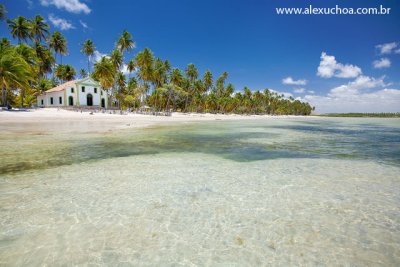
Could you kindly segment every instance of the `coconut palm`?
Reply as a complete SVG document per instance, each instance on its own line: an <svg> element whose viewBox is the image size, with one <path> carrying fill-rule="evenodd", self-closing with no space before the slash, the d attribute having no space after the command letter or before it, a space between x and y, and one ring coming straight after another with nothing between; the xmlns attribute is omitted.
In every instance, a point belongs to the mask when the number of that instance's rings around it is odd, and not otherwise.
<svg viewBox="0 0 400 267"><path fill-rule="evenodd" d="M39 67L38 74L39 77L42 77L47 73L51 72L52 68L53 67L55 63L55 59L50 50L43 44L35 41L33 46L37 57L38 59L38 63Z"/></svg>
<svg viewBox="0 0 400 267"><path fill-rule="evenodd" d="M64 78L64 68L65 66L61 64L60 65L59 63L55 69L54 73L57 79L58 77L59 81L63 82Z"/></svg>
<svg viewBox="0 0 400 267"><path fill-rule="evenodd" d="M144 50L139 52L135 57L136 63L139 69L137 75L142 82L143 82L143 86L140 86L141 89L144 90L144 94L146 94L149 87L148 83L152 81L153 77L153 72L154 56L152 52L149 48L145 48Z"/></svg>
<svg viewBox="0 0 400 267"><path fill-rule="evenodd" d="M6 10L4 5L2 4L0 4L0 21L4 21L6 18L6 16L7 10Z"/></svg>
<svg viewBox="0 0 400 267"><path fill-rule="evenodd" d="M197 79L198 75L198 71L194 64L192 63L190 63L187 67L185 71L185 73L189 83L184 87L182 88L186 89L187 94L185 102L185 111L187 111L187 107L189 98L189 96L194 89L194 81Z"/></svg>
<svg viewBox="0 0 400 267"><path fill-rule="evenodd" d="M128 61L127 65L127 69L129 73L129 78L130 76L130 75L134 70L135 72L136 64L135 59L132 58L132 59Z"/></svg>
<svg viewBox="0 0 400 267"><path fill-rule="evenodd" d="M38 94L40 94L48 90L53 87L51 80L50 80L46 78L40 78L37 82L35 86L35 88Z"/></svg>
<svg viewBox="0 0 400 267"><path fill-rule="evenodd" d="M29 88L31 83L34 79L33 75L32 68L16 50L15 48L11 47L0 47L0 86L2 89L2 105L6 106L6 101L7 91L18 87L21 91Z"/></svg>
<svg viewBox="0 0 400 267"><path fill-rule="evenodd" d="M124 30L121 35L117 42L117 46L123 54L124 52L125 51L131 51L134 47L135 44L133 40L132 41L132 36L128 31Z"/></svg>
<svg viewBox="0 0 400 267"><path fill-rule="evenodd" d="M79 73L81 78L85 78L87 75L87 74L86 70L82 68Z"/></svg>
<svg viewBox="0 0 400 267"><path fill-rule="evenodd" d="M189 80L190 82L194 82L195 78L196 80L198 76L198 71L197 69L193 63L190 63L187 67L185 71L186 76Z"/></svg>
<svg viewBox="0 0 400 267"><path fill-rule="evenodd" d="M64 64L64 69L63 78L64 80L69 81L73 80L75 78L76 72L75 70L71 65L67 64L65 66Z"/></svg>
<svg viewBox="0 0 400 267"><path fill-rule="evenodd" d="M37 64L38 62L38 57L37 57L35 49L34 49L30 46L26 44L20 44L15 47L15 51L20 54L32 69L33 73L37 73L37 69L35 69L39 66Z"/></svg>
<svg viewBox="0 0 400 267"><path fill-rule="evenodd" d="M115 71L119 71L123 65L124 59L122 52L120 50L114 49L111 53L111 61L115 70Z"/></svg>
<svg viewBox="0 0 400 267"><path fill-rule="evenodd" d="M43 39L46 39L49 35L49 25L45 23L45 21L43 17L39 15L36 15L34 19L30 22L30 37L31 39L36 41L39 42Z"/></svg>
<svg viewBox="0 0 400 267"><path fill-rule="evenodd" d="M203 83L205 87L205 90L208 92L212 86L213 82L213 76L210 70L206 70L206 72L204 74L203 79Z"/></svg>
<svg viewBox="0 0 400 267"><path fill-rule="evenodd" d="M67 40L65 38L61 33L61 32L56 31L58 32L54 32L50 38L49 45L49 46L51 50L52 48L56 55L58 53L60 56L60 64L62 64L62 55L66 55L68 52L67 44Z"/></svg>
<svg viewBox="0 0 400 267"><path fill-rule="evenodd" d="M117 96L118 102L118 106L121 107L120 105L123 100L123 93L125 92L126 86L126 79L125 75L121 72L119 72L116 74L116 78L115 82L118 87Z"/></svg>
<svg viewBox="0 0 400 267"><path fill-rule="evenodd" d="M82 45L82 47L80 51L88 57L88 72L90 75L90 64L91 58L94 54L96 49L94 44L92 40L88 39Z"/></svg>
<svg viewBox="0 0 400 267"><path fill-rule="evenodd" d="M138 84L138 83L135 77L130 77L132 78L129 78L127 85L127 92L125 93L132 95L136 94L135 93L135 89L137 88Z"/></svg>
<svg viewBox="0 0 400 267"><path fill-rule="evenodd" d="M152 71L154 60L154 56L151 50L147 48L146 47L143 51L139 52L136 56L136 61L138 68L139 66L139 71L138 75L142 80L146 82L150 82L152 78Z"/></svg>
<svg viewBox="0 0 400 267"><path fill-rule="evenodd" d="M15 51L21 56L30 67L31 68L31 72L35 79L39 71L38 58L37 58L35 50L27 44L21 43L15 47ZM24 95L26 91L26 88L19 88L20 90L20 95L21 107L23 107L24 103Z"/></svg>
<svg viewBox="0 0 400 267"><path fill-rule="evenodd" d="M114 83L115 79L115 74L114 67L112 61L108 58L103 56L98 62L94 64L94 68L93 77L100 82L100 84L103 89L107 89L111 88Z"/></svg>
<svg viewBox="0 0 400 267"><path fill-rule="evenodd" d="M20 44L22 40L26 41L30 36L31 27L30 22L28 19L22 16L19 16L12 20L7 20L8 24L9 29L10 27L12 37L18 39L18 43Z"/></svg>

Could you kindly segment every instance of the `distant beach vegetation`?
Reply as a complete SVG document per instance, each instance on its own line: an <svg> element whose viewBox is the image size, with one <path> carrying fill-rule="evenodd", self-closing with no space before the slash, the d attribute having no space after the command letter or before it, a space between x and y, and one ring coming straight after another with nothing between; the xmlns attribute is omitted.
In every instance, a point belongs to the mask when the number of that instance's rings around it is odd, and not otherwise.
<svg viewBox="0 0 400 267"><path fill-rule="evenodd" d="M110 108L125 109L135 109L145 106L155 111L209 112L214 113L260 114L295 115L309 115L315 109L310 104L284 95L270 89L254 91L247 87L240 91L236 91L232 83L227 83L228 77L228 72L224 72L217 77L208 69L201 75L195 65L191 63L183 70L173 67L169 61L156 57L148 47L133 56L127 58L135 44L131 34L127 31L123 31L119 37L113 50L108 54L95 59L96 46L92 40L84 40L81 45L81 52L87 59L87 69L76 70L72 65L62 63L63 57L68 55L68 41L59 31L51 32L49 26L40 14L31 19L21 16L11 19L6 19L7 9L0 3L0 19L4 27L4 20L16 44L4 36L0 41L0 84L2 92L1 101L2 106L13 106L30 107L36 104L36 97L47 90L67 81L90 76L100 83L103 88L108 90Z"/></svg>

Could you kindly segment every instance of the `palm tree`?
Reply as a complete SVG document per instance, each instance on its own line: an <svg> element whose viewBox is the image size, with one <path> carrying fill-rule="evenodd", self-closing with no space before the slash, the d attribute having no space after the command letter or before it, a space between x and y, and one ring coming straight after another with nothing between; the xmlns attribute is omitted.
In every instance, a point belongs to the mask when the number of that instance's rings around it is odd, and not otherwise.
<svg viewBox="0 0 400 267"><path fill-rule="evenodd" d="M50 50L43 44L35 41L34 43L34 47L36 55L38 59L38 63L39 67L38 76L42 77L47 73L51 72L52 68L52 67L55 63L55 59Z"/></svg>
<svg viewBox="0 0 400 267"><path fill-rule="evenodd" d="M129 72L129 76L130 78L130 74L134 71L135 71L136 65L135 59L132 58L132 59L128 61L127 65L127 69Z"/></svg>
<svg viewBox="0 0 400 267"><path fill-rule="evenodd" d="M4 21L6 18L6 16L7 10L6 10L4 5L2 4L0 4L0 21Z"/></svg>
<svg viewBox="0 0 400 267"><path fill-rule="evenodd" d="M89 39L84 42L80 51L85 54L88 58L88 72L90 75L90 62L91 58L94 54L95 50L96 49L94 44L92 40Z"/></svg>
<svg viewBox="0 0 400 267"><path fill-rule="evenodd" d="M49 27L50 26L43 21L45 21L43 17L39 15L36 15L34 19L31 21L30 26L30 38L36 41L36 42L40 42L42 39L46 39L49 35L49 30L48 32Z"/></svg>
<svg viewBox="0 0 400 267"><path fill-rule="evenodd" d="M20 44L23 39L25 42L28 37L29 39L31 28L30 30L31 25L29 20L22 16L18 16L18 17L12 20L7 20L9 29L10 27L12 37L18 39L18 43Z"/></svg>
<svg viewBox="0 0 400 267"><path fill-rule="evenodd" d="M167 65L166 67L165 62L164 63L161 59L157 58L154 64L153 77L153 81L155 93L155 109L157 110L158 93L159 91L161 92L163 90L156 90L160 87L165 83L167 82L167 68L169 68L169 65Z"/></svg>
<svg viewBox="0 0 400 267"><path fill-rule="evenodd" d="M39 71L38 58L37 58L35 50L27 44L21 43L15 47L15 51L21 56L30 67L31 69L32 75L36 78L37 75ZM27 88L18 88L20 89L20 93L21 107L25 106L24 105L24 98L25 92Z"/></svg>
<svg viewBox="0 0 400 267"><path fill-rule="evenodd" d="M7 99L6 101L7 94L7 90L18 88L22 90L28 89L30 87L30 83L34 80L32 69L31 67L24 59L19 53L17 53L16 49L12 47L0 47L0 86L2 89L2 105L6 106Z"/></svg>
<svg viewBox="0 0 400 267"><path fill-rule="evenodd" d="M121 35L117 42L117 46L123 54L125 52L123 51L128 51L128 52L133 49L135 44L133 40L132 41L132 36L128 31L124 30Z"/></svg>
<svg viewBox="0 0 400 267"><path fill-rule="evenodd" d="M83 78L84 78L88 75L87 74L86 70L82 68L79 73L80 73L80 77Z"/></svg>
<svg viewBox="0 0 400 267"><path fill-rule="evenodd" d="M187 94L185 102L185 112L187 111L187 107L189 96L191 92L194 88L194 81L197 79L198 75L198 71L194 64L192 63L190 63L187 67L185 71L186 76L188 79L189 83L187 87L184 89L186 89L188 94Z"/></svg>
<svg viewBox="0 0 400 267"><path fill-rule="evenodd" d="M94 71L92 75L95 79L99 81L101 86L103 89L107 89L111 87L114 83L115 79L115 73L113 64L110 59L106 57L102 57L101 60L94 64Z"/></svg>
<svg viewBox="0 0 400 267"><path fill-rule="evenodd" d="M183 78L183 77L180 70L177 68L173 69L173 70L171 74L170 80L173 85L177 86L181 86Z"/></svg>
<svg viewBox="0 0 400 267"><path fill-rule="evenodd" d="M210 70L206 70L206 71L203 76L204 93L207 95L209 91L212 87L213 83L213 76ZM204 111L206 108L205 109L206 101L206 97L203 98L204 102L203 104L204 106Z"/></svg>
<svg viewBox="0 0 400 267"><path fill-rule="evenodd" d="M143 83L143 86L141 86L145 94L149 87L147 82L151 82L153 78L153 71L154 57L152 52L149 48L145 48L145 49L137 54L135 59L136 63L139 68L139 70L137 74L140 79Z"/></svg>
<svg viewBox="0 0 400 267"><path fill-rule="evenodd" d="M60 54L60 64L62 64L62 55L66 55L68 52L67 45L67 41L63 35L62 36L61 32L56 31L58 32L54 32L51 37L49 43L49 47L54 50L55 54Z"/></svg>
<svg viewBox="0 0 400 267"><path fill-rule="evenodd" d="M37 90L37 94L40 94L48 90L53 87L51 82L52 81L46 78L40 78L37 82L35 86L36 90Z"/></svg>
<svg viewBox="0 0 400 267"><path fill-rule="evenodd" d="M124 58L122 52L120 50L114 49L111 53L111 61L115 70L115 71L119 71L121 68L123 64Z"/></svg>
<svg viewBox="0 0 400 267"><path fill-rule="evenodd" d="M3 37L0 41L0 46L3 47L10 47L11 45L10 40L5 37Z"/></svg>
<svg viewBox="0 0 400 267"><path fill-rule="evenodd" d="M198 76L198 71L197 69L193 63L190 63L187 67L185 71L186 76L189 80L190 82L194 82L195 78L196 80Z"/></svg>
<svg viewBox="0 0 400 267"><path fill-rule="evenodd" d="M59 81L63 82L64 78L64 72L65 74L64 68L65 66L61 64L58 64L56 68L55 69L54 73L55 75L59 80Z"/></svg>
<svg viewBox="0 0 400 267"><path fill-rule="evenodd" d="M213 82L213 76L210 70L206 70L206 72L205 72L203 77L203 81L205 88L206 92L208 92L212 86Z"/></svg>
<svg viewBox="0 0 400 267"><path fill-rule="evenodd" d="M121 107L121 103L123 100L123 94L126 88L126 79L125 75L121 72L119 72L116 74L116 78L115 83L117 84L118 88L117 97L118 101L118 105L119 109Z"/></svg>
<svg viewBox="0 0 400 267"><path fill-rule="evenodd" d="M74 79L76 74L76 71L75 70L71 65L67 64L65 65L64 66L63 75L63 79L67 81L70 81Z"/></svg>

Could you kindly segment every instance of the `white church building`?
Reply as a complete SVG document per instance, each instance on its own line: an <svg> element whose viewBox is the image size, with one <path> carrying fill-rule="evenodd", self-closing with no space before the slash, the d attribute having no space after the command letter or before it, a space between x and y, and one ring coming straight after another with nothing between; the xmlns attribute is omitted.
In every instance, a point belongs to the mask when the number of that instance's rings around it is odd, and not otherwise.
<svg viewBox="0 0 400 267"><path fill-rule="evenodd" d="M108 101L107 92L101 89L100 84L89 77L83 79L70 81L48 90L42 94L37 97L37 103L39 107L55 107L82 106L86 107L91 106L105 108L108 106Z"/></svg>

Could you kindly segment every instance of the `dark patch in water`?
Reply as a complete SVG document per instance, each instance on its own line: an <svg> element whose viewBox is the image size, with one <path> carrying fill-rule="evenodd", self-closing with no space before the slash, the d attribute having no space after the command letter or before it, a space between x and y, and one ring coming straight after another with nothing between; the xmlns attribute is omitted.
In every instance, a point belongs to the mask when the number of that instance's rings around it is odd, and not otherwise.
<svg viewBox="0 0 400 267"><path fill-rule="evenodd" d="M188 152L212 154L226 159L243 162L283 158L329 158L371 160L388 164L400 164L400 129L387 127L366 125L343 125L339 123L325 122L316 123L307 121L306 123L289 122L285 125L270 125L271 121L261 126L258 122L246 122L240 125L231 122L201 123L185 126L150 129L123 135L119 134L109 137L99 136L77 140L67 140L72 144L68 147L61 149L55 144L51 144L37 154L27 157L23 154L12 162L8 161L0 163L0 174L13 173L26 170L41 169L104 159L140 155L151 155L174 152L179 153ZM268 144L257 143L257 139L273 140L280 136L277 132L271 132L271 129L277 129L297 131L303 135L309 133L311 137L298 140L290 140ZM257 129L257 131L249 131L248 128ZM39 138L36 142L41 142Z"/></svg>

